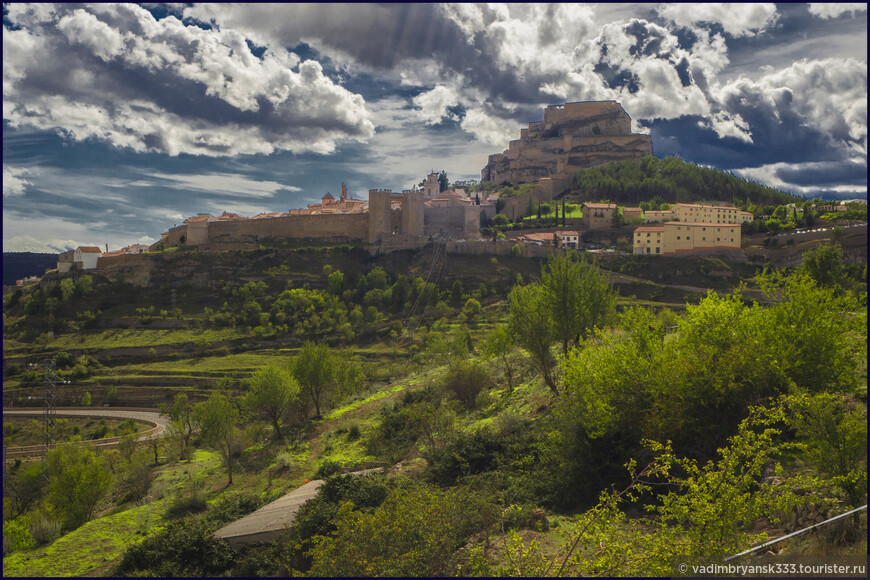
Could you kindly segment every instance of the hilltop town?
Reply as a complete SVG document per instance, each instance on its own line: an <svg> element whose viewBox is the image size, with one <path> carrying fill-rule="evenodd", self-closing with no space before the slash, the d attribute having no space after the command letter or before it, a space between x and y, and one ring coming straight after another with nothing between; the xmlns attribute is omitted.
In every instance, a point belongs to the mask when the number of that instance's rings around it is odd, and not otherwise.
<svg viewBox="0 0 870 580"><path fill-rule="evenodd" d="M150 246L138 244L111 251L94 246L80 247L58 255L57 275L63 275L72 270L108 270L129 264L129 256L175 248L195 248L202 250L253 248L262 243L300 240L362 244L375 253L422 247L434 239L453 242L479 240L491 234L500 214L516 224L514 229L523 229L527 219L542 209L555 210L557 226L560 200L563 228L544 233L520 231L506 238L515 244L594 250L595 233L611 230L629 241L620 251L660 256L676 256L709 252L740 252L747 225L757 217L728 203L715 200L716 192L697 192L698 197L714 197L710 202L623 206L603 200L580 203L566 220L565 195L573 189L576 171L627 161L639 161L653 153L650 136L631 133L631 119L618 102L605 101L570 103L546 107L541 122L531 122L503 153L491 155L481 173L481 181L446 188L434 170L417 186L398 193L388 189L369 189L367 200L353 198L343 182L339 199L327 192L318 203L280 213L263 213L250 217L228 212L215 216L202 212L161 234L160 241ZM848 204L817 204L798 208L792 203L788 212L845 212ZM484 247L484 252L504 253L499 247Z"/></svg>

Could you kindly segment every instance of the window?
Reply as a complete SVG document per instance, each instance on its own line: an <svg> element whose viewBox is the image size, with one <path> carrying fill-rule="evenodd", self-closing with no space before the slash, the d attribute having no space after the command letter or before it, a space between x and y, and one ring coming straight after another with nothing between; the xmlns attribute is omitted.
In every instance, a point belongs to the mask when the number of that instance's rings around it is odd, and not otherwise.
<svg viewBox="0 0 870 580"><path fill-rule="evenodd" d="M677 236L677 240L680 240L682 238L679 236Z"/></svg>
<svg viewBox="0 0 870 580"><path fill-rule="evenodd" d="M702 237L702 241L706 241L706 238L704 237Z"/></svg>
<svg viewBox="0 0 870 580"><path fill-rule="evenodd" d="M650 249L648 246L646 249L646 253L648 254L650 253Z"/></svg>
<svg viewBox="0 0 870 580"><path fill-rule="evenodd" d="M717 237L717 241L722 241L720 240L722 239Z"/></svg>
<svg viewBox="0 0 870 580"><path fill-rule="evenodd" d="M660 253L660 249L661 249L660 247L656 247L656 252L657 254Z"/></svg>

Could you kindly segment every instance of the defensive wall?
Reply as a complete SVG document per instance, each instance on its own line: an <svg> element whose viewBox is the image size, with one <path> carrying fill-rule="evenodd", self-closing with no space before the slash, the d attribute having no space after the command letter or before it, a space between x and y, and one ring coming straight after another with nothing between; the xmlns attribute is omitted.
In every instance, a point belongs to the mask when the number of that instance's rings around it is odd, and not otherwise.
<svg viewBox="0 0 870 580"><path fill-rule="evenodd" d="M529 192L505 199L505 206L501 213L502 213L514 221L525 213L528 207L528 203L530 198L536 203L549 203L557 196L570 189L573 185L573 174L564 174L540 179L538 186Z"/></svg>
<svg viewBox="0 0 870 580"><path fill-rule="evenodd" d="M247 241L251 242L292 239L326 239L338 241L357 240L364 241L368 239L368 214L332 214L294 215L269 218L241 220L222 220L208 223L208 243Z"/></svg>

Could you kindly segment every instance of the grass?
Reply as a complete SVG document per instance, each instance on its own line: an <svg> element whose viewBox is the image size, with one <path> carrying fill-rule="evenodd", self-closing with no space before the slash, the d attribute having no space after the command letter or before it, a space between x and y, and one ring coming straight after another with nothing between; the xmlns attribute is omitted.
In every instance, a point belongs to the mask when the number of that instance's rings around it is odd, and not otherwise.
<svg viewBox="0 0 870 580"><path fill-rule="evenodd" d="M149 347L157 345L169 345L182 344L204 339L211 343L224 341L250 336L241 334L233 328L217 329L146 329L113 329L94 334L66 334L58 336L48 345L53 349L62 349L138 347Z"/></svg>
<svg viewBox="0 0 870 580"><path fill-rule="evenodd" d="M89 522L45 546L15 553L3 558L3 576L70 577L82 576L120 557L128 547L142 540L149 534L161 529L164 500L159 500Z"/></svg>

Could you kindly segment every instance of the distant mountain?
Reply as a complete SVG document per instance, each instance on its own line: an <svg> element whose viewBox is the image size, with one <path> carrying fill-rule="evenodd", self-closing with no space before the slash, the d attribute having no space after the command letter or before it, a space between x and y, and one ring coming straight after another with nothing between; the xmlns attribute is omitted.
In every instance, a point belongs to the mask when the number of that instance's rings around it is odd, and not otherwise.
<svg viewBox="0 0 870 580"><path fill-rule="evenodd" d="M14 285L17 280L33 275L42 276L46 270L56 268L58 256L58 254L22 252L15 252L11 253L3 253L2 263L3 273L3 285Z"/></svg>
<svg viewBox="0 0 870 580"><path fill-rule="evenodd" d="M716 201L732 203L750 211L749 206L781 205L803 201L803 198L744 179L727 172L686 162L676 157L667 157L663 159L647 156L640 160L620 161L579 171L575 174L573 191L580 194L580 199L586 201L597 201L606 199L610 202L635 205L654 198L667 203L687 203L703 201Z"/></svg>

